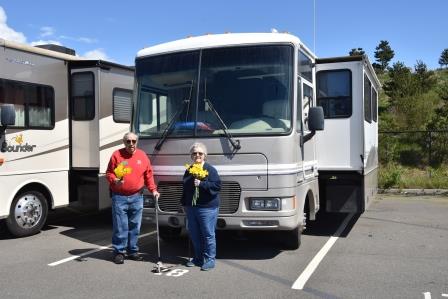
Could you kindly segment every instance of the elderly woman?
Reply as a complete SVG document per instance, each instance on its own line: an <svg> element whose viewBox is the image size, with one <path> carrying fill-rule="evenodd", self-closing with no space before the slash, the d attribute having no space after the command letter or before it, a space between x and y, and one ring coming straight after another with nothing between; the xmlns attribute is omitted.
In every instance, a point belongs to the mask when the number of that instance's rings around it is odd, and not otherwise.
<svg viewBox="0 0 448 299"><path fill-rule="evenodd" d="M204 144L200 143L194 143L190 149L191 158L193 162L185 172L183 179L183 192L181 202L187 216L187 228L194 247L194 258L185 265L189 267L197 266L201 267L201 270L206 271L215 268L216 244L215 231L217 220L219 205L219 192L221 188L221 181L216 169L213 166L206 162L207 150ZM200 166L208 172L207 177L200 179L196 178L189 172L193 165ZM194 194L196 189L199 191L196 195Z"/></svg>

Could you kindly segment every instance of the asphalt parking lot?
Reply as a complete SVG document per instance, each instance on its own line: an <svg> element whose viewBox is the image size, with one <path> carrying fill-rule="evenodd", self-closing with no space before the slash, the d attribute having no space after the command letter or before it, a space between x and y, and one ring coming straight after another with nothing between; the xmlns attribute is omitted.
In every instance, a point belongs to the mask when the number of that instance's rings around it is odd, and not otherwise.
<svg viewBox="0 0 448 299"><path fill-rule="evenodd" d="M4 233L0 234L1 259L0 264L0 298L209 298L444 298L448 297L448 209L448 196L414 196L380 195L363 215L338 214L334 215L321 215L318 221L310 223L302 238L301 248L293 251L283 250L272 234L255 233L246 235L224 232L218 232L218 253L217 268L206 273L197 268L187 268L182 266L189 254L188 239L184 237L172 243L161 242L163 263L170 269L160 275L155 275L152 270L157 259L157 243L153 225L144 225L139 245L144 256L144 262L126 260L124 265L115 265L110 260L111 221L108 213L94 214L82 214L67 210L61 210L51 215L48 224L40 234L22 239L14 239Z"/></svg>

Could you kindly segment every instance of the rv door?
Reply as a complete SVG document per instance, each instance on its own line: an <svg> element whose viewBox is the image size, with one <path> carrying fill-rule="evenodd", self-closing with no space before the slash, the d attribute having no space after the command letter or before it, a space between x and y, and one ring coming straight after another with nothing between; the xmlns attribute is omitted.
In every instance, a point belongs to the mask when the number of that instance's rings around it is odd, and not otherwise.
<svg viewBox="0 0 448 299"><path fill-rule="evenodd" d="M98 112L98 100L99 96L98 81L99 74L97 69L93 68L91 69L72 69L71 74L71 89L70 93L71 111L71 139L70 141L72 149L71 154L72 167L84 169L89 168L99 168L99 135Z"/></svg>

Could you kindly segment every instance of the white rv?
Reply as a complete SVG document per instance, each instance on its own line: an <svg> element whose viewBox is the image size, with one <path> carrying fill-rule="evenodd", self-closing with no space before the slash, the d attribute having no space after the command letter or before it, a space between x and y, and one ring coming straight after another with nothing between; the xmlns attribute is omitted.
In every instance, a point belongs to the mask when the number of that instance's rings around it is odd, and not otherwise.
<svg viewBox="0 0 448 299"><path fill-rule="evenodd" d="M378 94L380 83L371 65L366 56L350 56L333 58L316 59L317 105L323 107L325 118L325 130L317 134L317 146L319 173L319 181L321 202L328 212L364 212L376 194L377 190L378 162Z"/></svg>
<svg viewBox="0 0 448 299"><path fill-rule="evenodd" d="M330 155L333 149L338 151L352 150L350 146L354 139L362 138L363 91L365 73L377 90L377 81L367 61L357 57L358 67L341 60L341 64L320 60L297 37L283 33L220 34L186 38L140 50L136 57L136 89L134 90L135 111L132 123L133 129L140 137L140 145L150 155L161 194L159 202L162 238L170 238L179 234L186 221L179 201L182 193L182 177L185 169L183 165L190 162L189 148L193 142L202 141L208 147L208 161L216 167L222 180L220 209L219 206L218 229L276 231L289 248L299 248L302 229L305 227L306 220L314 220L321 204L322 196L319 196L319 165L325 166L321 161L333 161ZM318 107L315 92L319 90L318 99L324 105L325 87L319 86L316 69L324 71L324 67L350 69L350 76L338 78L350 88L350 98L344 101L353 103L352 115L346 117L349 124L353 120L353 127L339 123L337 128L328 128L333 125L332 120L325 119L325 131L315 133L324 129L324 113L331 113L332 108ZM350 170L364 178L366 168L359 165L368 165L368 157L363 148L355 169L348 165L345 170ZM154 204L149 195L144 214L147 219L153 218ZM332 187L334 173L328 172L323 174L329 176L322 181L322 188ZM320 190L326 194L325 200L330 201L333 194ZM322 141L331 132L331 143ZM369 142L375 142L376 135L369 136ZM339 143L350 142L346 147ZM326 204L334 210L334 205ZM372 171L371 178L377 173ZM361 196L362 192L353 195ZM353 197L350 200L359 201Z"/></svg>
<svg viewBox="0 0 448 299"><path fill-rule="evenodd" d="M8 228L13 235L24 236L38 232L44 224L49 210L71 204L100 209L110 206L109 194L104 175L111 153L120 146L123 134L129 130L129 122L132 111L131 105L134 68L99 60L87 60L71 55L42 48L32 47L0 39L0 108L1 112L0 195L0 221L5 221ZM49 49L66 50L68 49L50 45Z"/></svg>

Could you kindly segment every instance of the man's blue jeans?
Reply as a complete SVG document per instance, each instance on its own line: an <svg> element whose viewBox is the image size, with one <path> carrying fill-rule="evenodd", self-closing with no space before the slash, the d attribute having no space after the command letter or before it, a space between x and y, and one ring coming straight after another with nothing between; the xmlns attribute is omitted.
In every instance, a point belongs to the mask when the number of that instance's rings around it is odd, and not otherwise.
<svg viewBox="0 0 448 299"><path fill-rule="evenodd" d="M201 263L205 263L209 261L215 261L216 255L216 243L215 232L218 214L218 207L214 208L185 207L187 216L187 226L194 249L194 259Z"/></svg>
<svg viewBox="0 0 448 299"><path fill-rule="evenodd" d="M112 246L115 253L124 253L133 254L138 252L138 248L137 244L141 226L143 206L143 197L140 192L130 196L125 196L114 193L112 193L112 211L113 227Z"/></svg>

